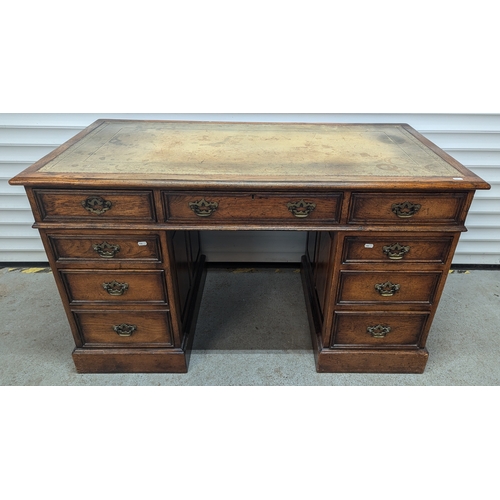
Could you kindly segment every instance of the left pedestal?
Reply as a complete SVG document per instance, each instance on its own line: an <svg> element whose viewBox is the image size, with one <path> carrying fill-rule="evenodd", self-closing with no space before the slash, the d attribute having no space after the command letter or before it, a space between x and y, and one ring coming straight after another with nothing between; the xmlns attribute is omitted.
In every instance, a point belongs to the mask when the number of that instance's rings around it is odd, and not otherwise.
<svg viewBox="0 0 500 500"><path fill-rule="evenodd" d="M204 257L201 253L198 231L173 231L160 229L156 225L158 207L152 202L156 195L151 192L96 192L35 189L28 192L37 221L35 226L39 229L68 319L76 346L72 357L79 373L185 373L188 369L189 357L204 280Z"/></svg>

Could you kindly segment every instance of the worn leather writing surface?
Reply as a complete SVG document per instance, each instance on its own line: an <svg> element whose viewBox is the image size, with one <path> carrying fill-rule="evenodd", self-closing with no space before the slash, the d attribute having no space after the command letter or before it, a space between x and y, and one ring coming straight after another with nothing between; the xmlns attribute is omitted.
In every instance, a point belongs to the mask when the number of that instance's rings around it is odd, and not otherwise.
<svg viewBox="0 0 500 500"><path fill-rule="evenodd" d="M177 176L196 179L241 177L242 172L247 179L265 180L278 178L302 180L318 179L326 181L339 178L375 177L452 177L458 175L457 170L399 125L254 124L195 122L143 122L105 121L84 138L41 168L39 172L68 173L103 173L156 174L160 176Z"/></svg>

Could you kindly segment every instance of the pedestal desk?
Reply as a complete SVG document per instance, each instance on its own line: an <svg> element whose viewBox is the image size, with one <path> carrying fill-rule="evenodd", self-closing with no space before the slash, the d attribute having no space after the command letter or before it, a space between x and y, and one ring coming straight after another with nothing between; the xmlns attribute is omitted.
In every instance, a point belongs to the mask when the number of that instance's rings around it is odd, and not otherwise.
<svg viewBox="0 0 500 500"><path fill-rule="evenodd" d="M78 372L186 372L195 328L197 307L202 293L205 261L200 243L199 230L270 230L307 231L301 270L317 370L321 372L423 372L428 358L426 339L444 286L455 249L476 189L489 189L489 185L406 124L319 124L241 123L99 120L10 181L14 185L24 185L65 309L76 346L72 356Z"/></svg>

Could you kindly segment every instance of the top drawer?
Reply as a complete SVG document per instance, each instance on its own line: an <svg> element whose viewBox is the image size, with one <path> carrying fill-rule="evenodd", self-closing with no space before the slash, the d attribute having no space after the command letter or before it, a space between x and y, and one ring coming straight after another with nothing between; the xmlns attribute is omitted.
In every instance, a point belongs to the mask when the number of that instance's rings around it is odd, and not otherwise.
<svg viewBox="0 0 500 500"><path fill-rule="evenodd" d="M368 236L345 236L342 261L344 264L375 263L427 263L446 264L456 233L435 236L431 233L392 232L383 237L373 233Z"/></svg>
<svg viewBox="0 0 500 500"><path fill-rule="evenodd" d="M463 223L465 218L464 208L468 193L461 192L453 193L439 193L411 192L401 193L397 192L391 193L382 192L382 193L352 193L348 222L352 224L362 224L366 222L384 224L450 224L454 225Z"/></svg>
<svg viewBox="0 0 500 500"><path fill-rule="evenodd" d="M152 191L123 191L79 190L55 190L35 189L34 193L42 221L51 221L74 220L94 222L117 221L150 222L155 220L155 215Z"/></svg>

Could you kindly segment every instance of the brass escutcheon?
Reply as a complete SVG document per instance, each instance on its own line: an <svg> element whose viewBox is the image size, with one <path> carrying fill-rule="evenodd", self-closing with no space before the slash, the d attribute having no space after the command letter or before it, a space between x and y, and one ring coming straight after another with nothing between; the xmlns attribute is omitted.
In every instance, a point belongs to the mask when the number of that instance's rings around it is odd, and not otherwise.
<svg viewBox="0 0 500 500"><path fill-rule="evenodd" d="M92 196L94 197L89 197L81 202L81 205L88 211L93 214L100 215L104 213L112 208L112 202L106 200L101 197L97 196Z"/></svg>
<svg viewBox="0 0 500 500"><path fill-rule="evenodd" d="M384 326L379 324L375 326L371 326L367 327L367 332L373 336L371 337L378 338L382 338L386 336L391 331L391 327L389 326Z"/></svg>
<svg viewBox="0 0 500 500"><path fill-rule="evenodd" d="M388 281L387 282L378 284L375 284L375 288L380 295L385 297L389 296L393 296L400 288L400 284L393 284L392 282Z"/></svg>
<svg viewBox="0 0 500 500"><path fill-rule="evenodd" d="M113 329L119 336L124 337L129 337L137 330L137 326L135 325L123 323L122 324L116 325L113 326Z"/></svg>
<svg viewBox="0 0 500 500"><path fill-rule="evenodd" d="M198 216L203 217L207 217L211 215L216 211L218 207L218 203L211 201L206 201L204 198L198 201L188 203L190 209Z"/></svg>
<svg viewBox="0 0 500 500"><path fill-rule="evenodd" d="M409 201L406 201L402 203L396 203L392 205L391 209L394 214L401 218L409 218L413 216L420 210L421 206L420 204L414 204Z"/></svg>
<svg viewBox="0 0 500 500"><path fill-rule="evenodd" d="M392 244L394 245L383 246L383 253L391 260L399 260L403 259L404 255L408 253L410 249L410 246L403 246L398 243Z"/></svg>
<svg viewBox="0 0 500 500"><path fill-rule="evenodd" d="M110 244L104 241L100 244L93 245L93 250L97 252L100 257L105 258L114 258L116 254L120 251L120 246L116 244Z"/></svg>
<svg viewBox="0 0 500 500"><path fill-rule="evenodd" d="M129 285L128 283L120 283L115 280L113 280L113 281L105 283L102 284L103 288L107 291L107 293L113 296L120 296L124 294L127 289L128 291Z"/></svg>
<svg viewBox="0 0 500 500"><path fill-rule="evenodd" d="M302 199L301 201L287 203L287 208L295 217L302 218L308 217L316 208L316 204L307 202Z"/></svg>

